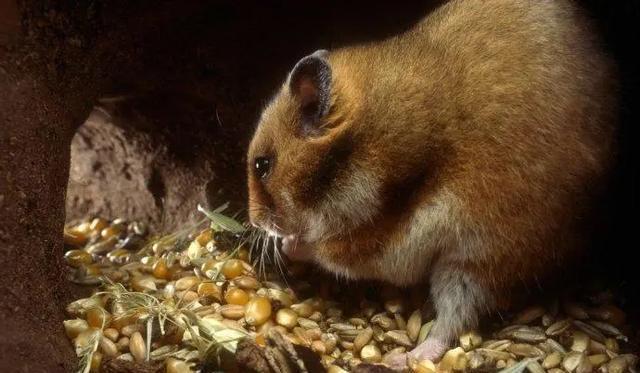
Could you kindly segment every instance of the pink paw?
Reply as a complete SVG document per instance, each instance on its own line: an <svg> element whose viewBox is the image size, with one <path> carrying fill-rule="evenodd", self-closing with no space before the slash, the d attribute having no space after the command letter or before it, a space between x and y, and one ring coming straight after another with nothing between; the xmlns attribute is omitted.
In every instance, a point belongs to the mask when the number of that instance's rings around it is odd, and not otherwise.
<svg viewBox="0 0 640 373"><path fill-rule="evenodd" d="M407 353L396 353L390 355L386 357L383 363L388 366L392 369L399 372L408 371L408 357L409 357Z"/></svg>
<svg viewBox="0 0 640 373"><path fill-rule="evenodd" d="M389 355L385 358L384 363L394 370L401 371L408 371L410 361L418 362L424 360L436 361L441 358L448 348L448 344L434 338L428 338L425 341L408 353L401 353Z"/></svg>
<svg viewBox="0 0 640 373"><path fill-rule="evenodd" d="M410 352L409 353L412 358L418 361L426 360L430 360L434 362L440 359L447 350L448 344L443 342L438 339L432 338L427 338L424 342L419 345Z"/></svg>

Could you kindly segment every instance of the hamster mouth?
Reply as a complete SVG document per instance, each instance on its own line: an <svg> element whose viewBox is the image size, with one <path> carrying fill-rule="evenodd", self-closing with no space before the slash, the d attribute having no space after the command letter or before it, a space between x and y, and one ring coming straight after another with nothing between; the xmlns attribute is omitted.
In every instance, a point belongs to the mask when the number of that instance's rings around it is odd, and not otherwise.
<svg viewBox="0 0 640 373"><path fill-rule="evenodd" d="M282 238L281 251L290 259L294 261L309 261L313 259L313 252L310 246L306 245L301 241L297 235L287 235Z"/></svg>

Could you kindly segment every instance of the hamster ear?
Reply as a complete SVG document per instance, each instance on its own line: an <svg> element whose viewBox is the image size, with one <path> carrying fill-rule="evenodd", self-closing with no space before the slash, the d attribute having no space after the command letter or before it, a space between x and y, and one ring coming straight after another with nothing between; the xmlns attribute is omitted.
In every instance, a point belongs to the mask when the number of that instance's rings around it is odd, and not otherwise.
<svg viewBox="0 0 640 373"><path fill-rule="evenodd" d="M294 67L289 76L289 88L293 96L297 98L301 106L301 110L306 121L313 123L328 113L330 102L330 95L332 75L330 66L326 58L329 52L325 50L319 50L301 59Z"/></svg>

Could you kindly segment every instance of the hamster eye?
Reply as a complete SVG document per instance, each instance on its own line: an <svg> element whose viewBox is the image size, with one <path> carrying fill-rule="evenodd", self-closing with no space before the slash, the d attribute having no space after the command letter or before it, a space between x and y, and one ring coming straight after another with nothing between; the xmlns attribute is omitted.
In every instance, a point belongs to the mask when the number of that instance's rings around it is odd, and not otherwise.
<svg viewBox="0 0 640 373"><path fill-rule="evenodd" d="M254 161L254 168L256 173L258 177L263 178L265 178L269 172L271 167L271 160L267 157L257 157Z"/></svg>

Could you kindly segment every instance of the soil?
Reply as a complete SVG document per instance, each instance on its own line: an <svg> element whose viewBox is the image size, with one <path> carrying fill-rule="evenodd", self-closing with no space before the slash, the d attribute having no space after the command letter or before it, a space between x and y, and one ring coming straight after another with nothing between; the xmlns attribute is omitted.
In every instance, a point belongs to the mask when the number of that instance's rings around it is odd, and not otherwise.
<svg viewBox="0 0 640 373"><path fill-rule="evenodd" d="M74 353L62 330L63 307L75 292L62 277L62 230L65 220L95 215L150 220L156 230L168 230L191 219L196 202L211 206L230 199L239 212L244 204L244 151L261 107L277 88L289 68L301 57L319 48L335 48L348 43L379 39L407 28L438 1L407 2L395 7L368 1L310 3L286 1L271 4L255 1L152 1L132 2L112 0L66 1L61 2L0 0L0 215L0 372L69 372L75 365ZM638 39L636 20L640 15L639 1L628 1L621 5L601 0L584 1L602 25L612 53L619 59L623 76L625 106L623 116L621 166L612 204L616 217L607 244L626 249L625 240L633 237L635 222L625 218L638 209L635 157L638 85L638 61L631 44ZM628 253L623 249L606 262L612 276L630 271L636 262L621 259Z"/></svg>

